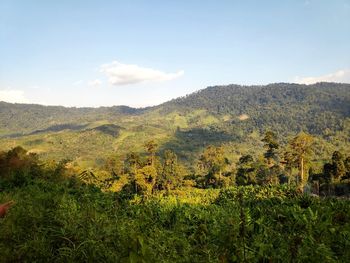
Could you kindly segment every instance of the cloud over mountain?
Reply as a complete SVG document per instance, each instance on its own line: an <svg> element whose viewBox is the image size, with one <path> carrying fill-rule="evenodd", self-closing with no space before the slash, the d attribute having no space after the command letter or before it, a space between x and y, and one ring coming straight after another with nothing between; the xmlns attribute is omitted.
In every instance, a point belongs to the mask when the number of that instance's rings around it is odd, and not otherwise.
<svg viewBox="0 0 350 263"><path fill-rule="evenodd" d="M297 77L295 78L295 82L302 84L313 84L319 82L329 82L346 83L350 83L350 69L344 69L331 73L325 75L312 77Z"/></svg>
<svg viewBox="0 0 350 263"><path fill-rule="evenodd" d="M145 82L156 82L172 80L177 78L183 75L184 71L182 70L175 73L168 73L158 70L150 68L142 67L137 65L131 64L124 64L117 61L113 61L112 63L101 65L100 71L106 75L108 79L110 84L117 86L124 85L135 84Z"/></svg>
<svg viewBox="0 0 350 263"><path fill-rule="evenodd" d="M13 103L26 103L28 102L24 95L24 92L20 90L17 90L7 89L5 90L0 90L0 101L3 101Z"/></svg>

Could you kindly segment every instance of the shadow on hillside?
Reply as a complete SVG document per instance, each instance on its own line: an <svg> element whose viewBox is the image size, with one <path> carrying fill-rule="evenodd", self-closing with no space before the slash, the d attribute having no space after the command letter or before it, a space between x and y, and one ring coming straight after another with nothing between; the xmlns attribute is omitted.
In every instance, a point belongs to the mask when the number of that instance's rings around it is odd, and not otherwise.
<svg viewBox="0 0 350 263"><path fill-rule="evenodd" d="M123 127L113 124L103 124L105 125L98 126L94 128L90 129L91 130L95 130L110 136L117 137L119 136L120 130L124 129Z"/></svg>
<svg viewBox="0 0 350 263"><path fill-rule="evenodd" d="M190 160L197 157L197 156L203 149L209 145L219 145L226 142L232 141L236 138L224 132L208 128L194 128L189 130L182 130L178 129L175 133L175 137L171 140L162 145L159 150L162 152L168 149L173 151L177 154L180 159Z"/></svg>
<svg viewBox="0 0 350 263"><path fill-rule="evenodd" d="M124 129L123 127L113 124L106 124L95 127L90 129L86 129L88 126L88 124L61 124L57 125L54 125L49 127L45 129L36 130L32 132L28 133L16 133L3 136L1 137L4 138L16 138L24 136L35 135L50 132L58 132L66 130L71 131L98 131L107 135L113 136L114 137L118 137L120 132L120 130Z"/></svg>
<svg viewBox="0 0 350 263"><path fill-rule="evenodd" d="M45 129L36 130L32 132L28 133L16 133L5 135L1 138L15 138L24 136L33 135L49 132L57 132L65 130L70 130L74 131L81 130L85 129L88 125L86 124L82 125L78 124L57 124L59 125L54 125L49 127Z"/></svg>
<svg viewBox="0 0 350 263"><path fill-rule="evenodd" d="M36 130L26 135L33 135L48 132L57 132L65 130L72 130L76 131L77 130L81 130L87 127L89 125L85 124L83 125L77 124L60 124L58 125L54 125L47 128L46 129Z"/></svg>

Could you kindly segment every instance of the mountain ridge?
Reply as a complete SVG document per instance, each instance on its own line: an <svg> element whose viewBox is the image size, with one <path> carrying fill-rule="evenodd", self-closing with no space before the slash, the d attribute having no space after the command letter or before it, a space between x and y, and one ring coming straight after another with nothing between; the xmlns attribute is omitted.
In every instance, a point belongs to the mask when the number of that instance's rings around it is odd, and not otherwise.
<svg viewBox="0 0 350 263"><path fill-rule="evenodd" d="M52 105L46 105L38 103L15 103L3 101L0 100L0 104L16 105L37 106L53 108L57 108L74 109L78 110L81 109L94 109L117 108L121 108L137 110L143 110L155 108L173 101L184 99L190 96L195 94L200 93L208 89L224 87L228 87L232 86L246 88L256 88L272 86L281 85L292 85L308 87L318 85L327 85L331 84L350 86L350 83L330 82L319 82L311 84L302 84L290 82L277 82L261 85L254 84L252 85L230 84L208 86L204 88L200 89L188 94L171 99L162 103L157 104L152 106L140 107L135 107L123 104L119 105L106 106L102 105L97 107L87 106L74 106Z"/></svg>
<svg viewBox="0 0 350 263"><path fill-rule="evenodd" d="M291 83L274 83L266 85L253 85L249 86L236 84L211 86L155 106L143 108L135 108L121 105L108 107L102 106L97 108L83 107L46 106L37 104L14 104L0 101L0 127L5 130L23 134L46 129L52 126L66 124L79 123L79 124L92 122L104 119L108 121L116 121L120 118L148 114L158 110L163 116L173 112L179 112L186 114L195 110L205 110L214 115L221 115L228 114L238 116L247 116L246 120L253 121L259 126L261 121L266 122L272 121L267 116L280 112L285 113L285 108L289 107L301 116L306 115L300 111L301 107L307 108L308 115L322 112L329 121L334 115L340 118L350 117L350 84L321 82L313 85L306 85ZM36 126L34 130L32 126L33 122Z"/></svg>
<svg viewBox="0 0 350 263"><path fill-rule="evenodd" d="M316 136L325 141L329 149L337 148L338 140L342 140L344 149L348 147L350 135L350 84L328 83L320 83L312 85L306 85L283 83L276 83L267 85L244 86L238 85L212 86L152 107L137 109L125 106L120 106L93 108L67 108L60 106L48 106L0 103L0 148L9 149L15 145L22 145L29 150L57 158L66 158L68 152L70 158L96 158L96 151L103 158L116 153L122 155L131 151L142 152L144 143L152 139L157 142L161 151L172 149L183 159L190 158L210 144L217 145L233 143L237 148L240 144L243 148L249 145L252 149L260 144L260 136L269 130L275 131L284 142L291 136L303 131Z"/></svg>

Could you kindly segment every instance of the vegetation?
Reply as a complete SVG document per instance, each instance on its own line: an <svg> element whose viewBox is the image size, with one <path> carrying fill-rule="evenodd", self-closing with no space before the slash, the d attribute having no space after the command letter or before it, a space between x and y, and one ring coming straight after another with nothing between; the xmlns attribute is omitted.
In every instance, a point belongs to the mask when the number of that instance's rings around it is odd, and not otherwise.
<svg viewBox="0 0 350 263"><path fill-rule="evenodd" d="M300 188L300 182L305 182L308 174L300 171L301 158L305 158L312 136L302 133L290 140L289 147L295 150L295 159L287 169L277 163L278 155L274 150L278 148L277 137L271 132L267 132L262 140L265 144L266 151L261 160L256 160L250 155L243 155L238 162L236 172L232 170L222 148L210 146L198 157L199 174L184 174L184 168L178 163L176 153L167 150L161 160L156 154L156 142L150 141L144 146L147 153L143 158L134 153L127 155L120 170L118 162L108 161L109 175L104 178L92 172L85 171L79 174L66 160L56 163L41 162L34 153L29 153L20 146L0 154L0 202L16 203L9 211L1 206L1 214L6 217L1 220L0 246L3 261L80 262L93 261L116 262L265 262L269 261L314 262L325 261L330 262L347 261L350 256L350 202L346 199L312 197L302 191L306 188ZM316 193L328 196L350 194L350 180L349 158L336 151L329 162L325 164L323 173L309 176L307 181L311 185L316 182L321 188ZM297 173L286 173L291 166L297 168Z"/></svg>
<svg viewBox="0 0 350 263"><path fill-rule="evenodd" d="M125 107L81 109L0 103L0 121L3 125L0 156L0 246L2 262L320 262L347 262L350 258L350 154L349 85L323 83L309 86L286 84L246 87L237 86L215 87L151 108L138 110ZM22 116L15 122L14 116Z"/></svg>
<svg viewBox="0 0 350 263"><path fill-rule="evenodd" d="M270 130L277 134L282 145L287 143L291 136L303 131L317 137L324 150L317 157L324 160L336 150L344 152L349 149L350 113L350 84L320 83L312 85L304 85L279 83L265 86L242 86L234 85L210 87L182 98L176 99L154 107L142 109L134 109L126 107L70 108L34 105L12 104L0 102L0 149L9 150L17 145L21 145L30 151L38 153L41 158L58 160L66 158L74 160L82 167L91 168L100 166L104 160L117 153L119 158L123 158L130 152L142 153L146 142L153 139L159 146L161 152L170 149L176 153L181 161L188 166L196 163L196 158L208 145L223 146L230 162L236 162L242 154L248 153L247 149L261 148L261 137ZM251 151L252 157L262 154ZM228 154L233 147L237 151Z"/></svg>
<svg viewBox="0 0 350 263"><path fill-rule="evenodd" d="M3 262L92 262L96 261L111 262L261 262L269 261L306 262L346 262L350 256L350 203L346 200L331 198L321 199L303 195L290 186L248 186L201 190L184 188L170 192L160 191L145 199L138 195L127 199L122 193L104 192L92 185L87 185L73 177L63 176L68 171L61 171L61 176L47 178L48 170L43 168L37 175L28 174L20 180L1 176L1 185L7 188L0 193L0 201L15 200L15 204L4 219L0 219L0 244ZM53 170L60 170L59 165Z"/></svg>

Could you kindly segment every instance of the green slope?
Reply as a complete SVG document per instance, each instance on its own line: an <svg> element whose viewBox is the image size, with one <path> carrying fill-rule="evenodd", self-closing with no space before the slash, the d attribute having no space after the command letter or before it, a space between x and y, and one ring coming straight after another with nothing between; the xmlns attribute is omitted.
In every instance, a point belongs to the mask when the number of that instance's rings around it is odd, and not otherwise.
<svg viewBox="0 0 350 263"><path fill-rule="evenodd" d="M142 152L144 143L152 138L159 144L159 150L172 149L179 154L181 159L192 162L203 148L210 144L222 144L233 161L238 155L248 152L257 155L256 148L261 148L260 135L267 130L274 130L279 134L282 141L286 141L288 137L302 130L318 136L326 156L333 149L349 150L350 124L350 84L320 83L313 85L304 85L280 83L263 86L242 86L234 85L210 87L184 97L173 100L157 106L144 109L135 109L124 106L93 108L70 108L34 105L11 104L0 102L0 147L5 150L19 144L45 158L69 158L88 165L97 165L110 155L121 156L131 151Z"/></svg>

